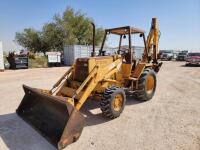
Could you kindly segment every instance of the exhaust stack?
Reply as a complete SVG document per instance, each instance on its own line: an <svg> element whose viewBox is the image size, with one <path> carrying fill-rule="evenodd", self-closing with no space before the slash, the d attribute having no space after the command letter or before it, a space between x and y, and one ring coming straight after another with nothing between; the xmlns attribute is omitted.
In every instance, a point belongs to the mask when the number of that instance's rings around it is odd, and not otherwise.
<svg viewBox="0 0 200 150"><path fill-rule="evenodd" d="M93 49L91 53L91 56L94 57L96 56L95 49L95 33L96 27L95 29L95 25L92 21L91 25L92 23L93 31Z"/></svg>

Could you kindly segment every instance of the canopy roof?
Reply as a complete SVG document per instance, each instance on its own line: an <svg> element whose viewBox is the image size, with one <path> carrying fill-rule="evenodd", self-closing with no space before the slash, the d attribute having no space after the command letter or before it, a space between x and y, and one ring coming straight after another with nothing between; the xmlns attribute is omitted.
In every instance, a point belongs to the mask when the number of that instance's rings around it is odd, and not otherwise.
<svg viewBox="0 0 200 150"><path fill-rule="evenodd" d="M145 33L145 31L140 29L128 26L123 26L125 27L120 27L116 28L106 29L106 32L114 34L121 35L129 34L129 28L131 30L131 34L141 33Z"/></svg>

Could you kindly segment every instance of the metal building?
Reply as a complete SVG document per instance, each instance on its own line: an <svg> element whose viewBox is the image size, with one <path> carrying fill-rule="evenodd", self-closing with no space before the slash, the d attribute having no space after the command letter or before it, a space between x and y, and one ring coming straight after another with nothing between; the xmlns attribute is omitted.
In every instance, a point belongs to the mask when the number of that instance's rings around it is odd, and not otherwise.
<svg viewBox="0 0 200 150"><path fill-rule="evenodd" d="M87 57L91 55L92 47L93 46L79 45L68 45L64 47L64 64L67 65L72 65L77 58L83 57ZM114 48L106 48L107 50L107 54L113 55L111 54L115 53L116 49ZM95 50L96 50L96 54L98 54L98 52L100 48L101 47L96 47Z"/></svg>
<svg viewBox="0 0 200 150"><path fill-rule="evenodd" d="M87 57L91 55L92 47L93 46L79 45L68 45L64 47L64 64L69 66L73 64L76 59L82 57ZM141 59L142 57L142 55L144 47L142 47L134 46L133 48L135 52L135 55L137 59ZM106 53L107 55L111 55L115 53L116 53L118 48L114 48L107 47L103 49L106 49ZM98 54L100 47L96 47L95 49L96 53L97 54Z"/></svg>

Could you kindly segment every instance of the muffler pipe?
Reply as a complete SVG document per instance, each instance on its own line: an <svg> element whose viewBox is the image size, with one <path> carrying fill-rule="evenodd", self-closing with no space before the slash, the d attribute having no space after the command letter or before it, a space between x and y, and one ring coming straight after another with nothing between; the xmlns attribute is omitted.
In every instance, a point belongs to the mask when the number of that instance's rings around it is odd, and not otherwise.
<svg viewBox="0 0 200 150"><path fill-rule="evenodd" d="M91 53L91 56L94 57L96 56L95 49L95 32L96 28L94 23L92 21L91 24L93 28L93 49Z"/></svg>

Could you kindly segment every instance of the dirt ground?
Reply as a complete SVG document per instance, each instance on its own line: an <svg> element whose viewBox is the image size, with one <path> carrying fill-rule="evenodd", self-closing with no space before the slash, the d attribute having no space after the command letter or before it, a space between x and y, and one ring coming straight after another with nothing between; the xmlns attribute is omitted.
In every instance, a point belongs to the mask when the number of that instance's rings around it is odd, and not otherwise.
<svg viewBox="0 0 200 150"><path fill-rule="evenodd" d="M157 89L153 99L147 102L140 102L130 98L128 98L126 106L122 114L119 118L112 120L105 119L102 115L97 102L89 101L85 104L82 110L86 117L86 125L79 140L75 143L68 146L65 150L139 150L200 150L200 67L185 67L183 62L165 62L157 76ZM55 150L55 148L50 144L32 128L24 122L16 115L15 110L18 106L24 94L22 87L22 83L34 87L49 89L66 70L66 66L60 68L36 69L20 70L0 72L0 150L4 150L8 149L13 150Z"/></svg>

